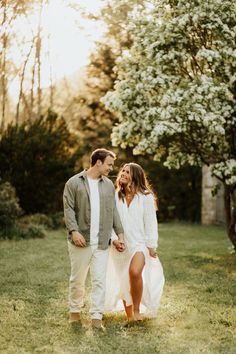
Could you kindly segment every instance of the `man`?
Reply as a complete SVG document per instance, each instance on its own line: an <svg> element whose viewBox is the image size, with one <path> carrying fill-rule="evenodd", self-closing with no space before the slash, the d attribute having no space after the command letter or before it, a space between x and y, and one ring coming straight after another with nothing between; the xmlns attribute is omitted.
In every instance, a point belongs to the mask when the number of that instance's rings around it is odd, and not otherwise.
<svg viewBox="0 0 236 354"><path fill-rule="evenodd" d="M69 288L70 321L75 322L80 321L80 316L83 305L85 282L89 268L90 270L92 286L91 297L91 307L90 311L92 320L92 326L96 328L103 328L102 324L102 320L105 298L105 289L106 271L108 256L108 248L111 235L113 228L118 237L118 242L116 246L119 251L123 251L123 230L115 204L114 191L113 183L106 177L113 168L115 157L114 153L105 149L97 149L92 153L90 161L90 168L74 176L68 180L65 186L63 197L65 223L69 233L68 242L68 246L71 265L71 272Z"/></svg>

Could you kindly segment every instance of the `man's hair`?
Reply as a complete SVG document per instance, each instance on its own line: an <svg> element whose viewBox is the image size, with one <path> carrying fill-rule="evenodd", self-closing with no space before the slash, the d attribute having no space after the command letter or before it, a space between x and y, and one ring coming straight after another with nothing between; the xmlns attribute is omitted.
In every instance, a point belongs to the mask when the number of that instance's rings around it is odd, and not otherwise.
<svg viewBox="0 0 236 354"><path fill-rule="evenodd" d="M98 149L96 149L96 150L92 152L90 159L90 163L92 167L93 166L96 164L97 160L99 160L103 163L107 156L109 156L115 159L116 157L116 156L112 151L102 148Z"/></svg>

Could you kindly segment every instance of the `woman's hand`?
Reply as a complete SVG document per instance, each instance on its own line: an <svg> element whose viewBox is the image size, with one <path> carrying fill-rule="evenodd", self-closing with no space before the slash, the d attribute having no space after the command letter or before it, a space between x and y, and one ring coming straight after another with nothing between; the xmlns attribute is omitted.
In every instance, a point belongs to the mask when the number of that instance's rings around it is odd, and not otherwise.
<svg viewBox="0 0 236 354"><path fill-rule="evenodd" d="M125 250L125 244L123 240L121 240L117 239L119 240L115 240L114 239L113 244L115 247L117 251L122 252Z"/></svg>
<svg viewBox="0 0 236 354"><path fill-rule="evenodd" d="M157 253L155 248L152 248L148 247L149 253L150 256L154 258L157 258Z"/></svg>

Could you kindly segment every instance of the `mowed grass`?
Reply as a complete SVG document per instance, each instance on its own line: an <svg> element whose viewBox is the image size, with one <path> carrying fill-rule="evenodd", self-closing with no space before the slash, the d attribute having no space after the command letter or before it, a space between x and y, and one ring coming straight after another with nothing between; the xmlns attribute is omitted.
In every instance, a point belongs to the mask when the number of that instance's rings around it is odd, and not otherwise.
<svg viewBox="0 0 236 354"><path fill-rule="evenodd" d="M123 313L105 315L106 332L100 332L91 330L89 314L89 298L87 294L83 317L83 328L73 327L68 323L67 297L68 293L69 261L67 251L66 234L64 230L49 232L46 239L40 239L17 241L0 241L0 352L5 354L26 353L143 353L174 353L178 354L217 353L236 354L236 312L235 308L236 296L236 275L235 271L236 255L229 252L230 245L222 227L206 227L186 224L160 224L159 229L159 247L158 252L164 269L166 281L160 309L157 318L153 320L145 320L141 325L130 328L124 328L125 318ZM90 287L88 278L87 293Z"/></svg>

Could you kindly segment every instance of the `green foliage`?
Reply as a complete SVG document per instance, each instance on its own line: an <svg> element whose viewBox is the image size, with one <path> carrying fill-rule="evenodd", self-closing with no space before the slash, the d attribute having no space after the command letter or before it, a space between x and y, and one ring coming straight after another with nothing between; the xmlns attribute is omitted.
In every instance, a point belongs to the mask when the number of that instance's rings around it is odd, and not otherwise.
<svg viewBox="0 0 236 354"><path fill-rule="evenodd" d="M16 240L23 239L39 238L43 238L46 236L44 230L41 226L32 224L29 224L22 227L22 225L15 225L11 227L5 228L0 230L0 239Z"/></svg>
<svg viewBox="0 0 236 354"><path fill-rule="evenodd" d="M114 125L118 122L116 116L105 109L103 104L100 102L100 98L110 89L113 87L113 83L116 77L113 71L116 57L113 52L111 47L106 44L101 44L97 46L97 51L91 55L90 63L86 71L87 75L86 79L85 88L82 93L73 99L73 105L75 105L76 109L75 115L71 124L73 128L78 132L81 147L85 154L90 152L95 149L104 146L108 148L111 147L111 141L110 136Z"/></svg>
<svg viewBox="0 0 236 354"><path fill-rule="evenodd" d="M103 105L100 100L108 90L112 89L118 74L114 70L116 60L123 50L127 49L132 43L132 38L125 30L129 22L129 17L133 10L137 6L143 7L144 0L130 0L118 1L113 0L103 5L100 14L97 18L88 13L87 16L94 19L101 20L107 25L107 30L104 36L100 41L96 43L96 49L90 58L90 62L86 69L86 77L85 88L81 94L74 98L72 103L77 107L72 123L73 128L77 130L84 153L89 153L94 149L104 146L111 149L111 135L113 127L118 123L117 115L110 112Z"/></svg>
<svg viewBox="0 0 236 354"><path fill-rule="evenodd" d="M58 229L63 227L64 229L65 224L64 220L64 216L63 212L57 212L49 215L51 220L52 220L52 228L54 229Z"/></svg>
<svg viewBox="0 0 236 354"><path fill-rule="evenodd" d="M8 182L7 182L0 184L0 228L8 228L14 225L15 222L17 218L22 212L21 208L20 208L18 199L16 196L15 188Z"/></svg>
<svg viewBox="0 0 236 354"><path fill-rule="evenodd" d="M63 213L64 212L59 212L55 213L46 215L40 213L25 215L18 220L18 225L24 227L28 225L33 225L42 227L49 230L52 229L57 229L65 226L64 222Z"/></svg>
<svg viewBox="0 0 236 354"><path fill-rule="evenodd" d="M41 225L36 225L36 223L31 220L26 221L26 219L24 223L19 223L18 218L23 212L19 205L18 197L17 199L16 194L15 188L8 182L0 184L0 239L7 239L11 240L35 238L41 238L46 237L42 225L43 220L45 225L46 216L40 218L41 222ZM39 219L36 214L35 220Z"/></svg>
<svg viewBox="0 0 236 354"><path fill-rule="evenodd" d="M56 212L62 209L62 193L65 181L74 173L74 165L79 156L78 143L74 136L68 130L64 119L59 117L54 113L49 111L47 117L41 117L33 122L26 122L21 125L14 125L10 124L2 136L0 142L0 175L3 180L8 180L15 187L20 200L20 204L27 213L51 213Z"/></svg>
<svg viewBox="0 0 236 354"><path fill-rule="evenodd" d="M127 31L127 28L130 22L130 18L137 8L141 11L145 8L145 0L123 0L121 1L111 0L102 7L100 15L107 27L106 38L110 43L116 52L116 54L121 53L122 50L131 46L132 42L132 33Z"/></svg>
<svg viewBox="0 0 236 354"><path fill-rule="evenodd" d="M180 169L171 171L160 163L148 162L141 160L142 166L147 170L149 178L155 191L156 191L159 202L159 206L158 217L159 221L178 220L187 220L193 222L200 222L201 216L201 168L187 166Z"/></svg>
<svg viewBox="0 0 236 354"><path fill-rule="evenodd" d="M13 221L16 221L10 225L8 224L7 226L3 225L0 230L0 239L17 240L21 239L40 238L44 238L46 235L45 231L48 230L58 229L59 228L64 227L64 221L62 212L58 212L50 215L40 214L40 213L25 215L21 217Z"/></svg>
<svg viewBox="0 0 236 354"><path fill-rule="evenodd" d="M32 214L23 216L23 217L18 220L18 224L24 226L31 224L41 226L47 229L52 229L53 227L53 223L52 219L48 216L44 214L36 213L37 214Z"/></svg>

